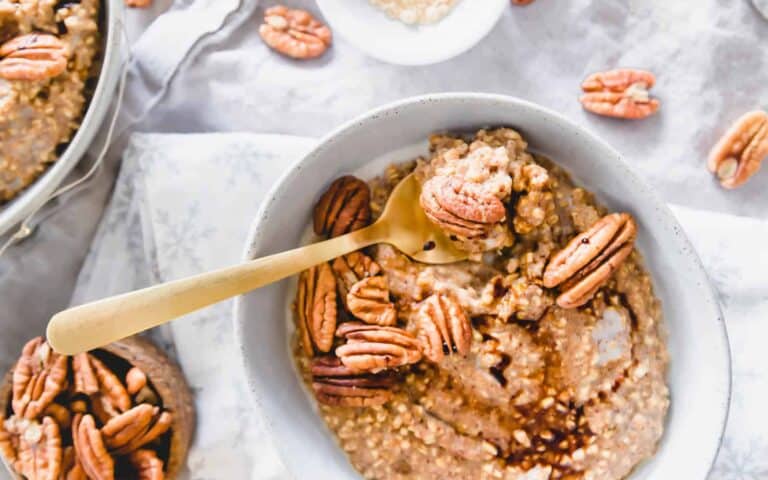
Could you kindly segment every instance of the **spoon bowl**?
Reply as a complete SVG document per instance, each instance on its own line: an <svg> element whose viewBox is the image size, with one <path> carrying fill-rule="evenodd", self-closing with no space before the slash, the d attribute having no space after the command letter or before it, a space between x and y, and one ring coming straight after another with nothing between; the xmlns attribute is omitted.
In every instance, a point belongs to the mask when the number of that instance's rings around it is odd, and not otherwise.
<svg viewBox="0 0 768 480"><path fill-rule="evenodd" d="M451 263L464 260L468 257L468 253L457 248L455 243L427 217L420 205L419 200L421 187L414 174L410 174L401 181L394 189L377 224L383 222L389 230L387 243L391 244L403 253L415 260L423 263L438 264Z"/></svg>

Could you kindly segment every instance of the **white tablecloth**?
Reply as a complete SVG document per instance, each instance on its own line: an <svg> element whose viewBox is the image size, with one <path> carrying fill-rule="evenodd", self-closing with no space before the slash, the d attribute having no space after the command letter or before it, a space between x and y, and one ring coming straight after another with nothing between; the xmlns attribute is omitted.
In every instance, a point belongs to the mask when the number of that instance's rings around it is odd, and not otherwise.
<svg viewBox="0 0 768 480"><path fill-rule="evenodd" d="M159 0L153 10L127 12L130 45L134 58L119 135L103 173L87 192L66 200L64 208L55 209L35 235L0 259L0 368L8 367L26 338L41 333L50 315L68 304L81 264L87 253L130 132L264 132L319 136L333 126L379 104L411 95L437 91L473 90L516 95L559 111L597 133L623 152L638 172L670 202L706 211L745 217L732 222L748 234L721 238L718 262L708 262L712 273L740 316L729 316L736 363L736 390L745 389L742 421L736 412L730 428L740 430L725 443L718 478L768 478L768 439L758 431L761 421L749 421L766 398L750 390L766 386L768 376L747 353L760 338L758 310L766 302L766 287L760 283L758 263L764 261L752 232L765 231L768 174L762 172L741 190L729 193L718 188L703 167L706 152L731 121L746 110L768 106L768 48L768 22L758 13L767 0L701 0L695 3L663 0L571 0L567 2L540 0L525 8L511 7L490 35L471 51L443 64L414 68L391 66L369 59L338 37L330 53L318 61L296 62L271 53L257 37L257 23L263 9L256 0L176 0ZM589 72L617 66L637 66L653 70L659 78L654 91L662 100L662 111L657 117L634 123L607 120L584 113L576 100L581 79ZM126 249L108 252L132 268L110 271L109 282L123 286L122 274L133 270L140 281L154 280ZM164 259L171 269L186 247L179 245L179 252ZM316 10L310 0L291 0L290 4ZM202 190L194 190L201 209L208 204ZM726 231L711 217L712 234ZM263 164L233 167L261 172ZM168 222L178 220L174 210L168 210ZM253 460L235 455L246 466ZM709 241L696 235L694 243Z"/></svg>

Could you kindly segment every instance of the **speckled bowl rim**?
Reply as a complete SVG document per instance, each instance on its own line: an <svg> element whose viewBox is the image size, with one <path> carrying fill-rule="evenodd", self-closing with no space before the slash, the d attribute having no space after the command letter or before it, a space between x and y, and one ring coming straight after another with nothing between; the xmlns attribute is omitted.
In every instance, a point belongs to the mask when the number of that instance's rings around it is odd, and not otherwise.
<svg viewBox="0 0 768 480"><path fill-rule="evenodd" d="M561 123L587 137L593 142L612 154L620 169L654 204L655 211L664 216L664 221L675 226L680 240L686 248L686 254L691 264L704 281L702 287L706 289L717 314L717 321L725 349L724 367L726 372L725 396L722 400L718 439L710 460L708 470L712 471L722 444L729 415L732 393L732 354L726 324L718 296L698 254L669 207L653 189L633 172L619 152L599 137L559 113L531 102L514 97L498 94L467 92L451 92L420 95L392 102L368 111L343 124L321 138L312 149L287 169L270 189L255 216L248 233L243 254L244 262L253 259L260 247L262 233L260 228L278 193L286 182L300 171L304 162L320 152L337 137L381 116L396 114L397 110L413 104L446 101L481 101L507 103L527 109ZM235 298L233 309L233 325L236 344L240 354L241 364L255 408L260 415L262 410L256 378L249 375L248 354L242 328L243 321L242 316L244 296ZM297 478L290 467L291 459L276 445L277 451L291 478ZM271 441L275 436L271 418L264 417L264 425Z"/></svg>
<svg viewBox="0 0 768 480"><path fill-rule="evenodd" d="M47 166L45 172L24 189L14 198L0 207L0 236L14 228L31 213L45 203L50 195L56 190L72 169L76 166L99 130L112 102L112 94L118 82L122 57L123 31L123 2L119 0L103 0L102 5L105 11L104 27L106 31L102 33L104 40L103 60L96 87L91 97L79 128L64 151L55 162Z"/></svg>

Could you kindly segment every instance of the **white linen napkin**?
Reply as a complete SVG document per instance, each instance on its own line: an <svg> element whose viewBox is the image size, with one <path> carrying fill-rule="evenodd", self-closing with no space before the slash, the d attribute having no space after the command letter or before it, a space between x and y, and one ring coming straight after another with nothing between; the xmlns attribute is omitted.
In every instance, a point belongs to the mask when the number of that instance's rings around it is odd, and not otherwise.
<svg viewBox="0 0 768 480"><path fill-rule="evenodd" d="M129 143L116 189L79 278L73 304L231 264L240 260L247 231L263 196L281 173L313 145L313 139L288 136L245 134L135 134ZM673 209L698 250L720 294L724 306L734 354L734 396L726 439L710 480L768 479L768 434L763 427L768 419L763 407L768 401L768 351L763 344L768 335L768 294L764 273L768 268L768 256L760 254L768 239L768 223L751 219L678 207ZM247 393L231 327L231 302L225 302L153 331L152 336L177 357L195 393L198 412L198 428L188 465L191 479L232 478L274 479L287 477Z"/></svg>

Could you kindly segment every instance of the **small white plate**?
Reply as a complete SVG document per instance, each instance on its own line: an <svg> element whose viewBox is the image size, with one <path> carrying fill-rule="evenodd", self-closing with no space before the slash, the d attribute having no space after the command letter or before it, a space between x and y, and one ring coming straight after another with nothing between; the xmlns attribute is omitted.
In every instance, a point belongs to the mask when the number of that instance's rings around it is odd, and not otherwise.
<svg viewBox="0 0 768 480"><path fill-rule="evenodd" d="M456 56L471 48L489 33L509 4L509 0L460 0L451 13L435 24L411 26L390 18L386 13L370 4L368 0L316 0L326 20L336 33L372 57L390 63L404 65L425 65L440 62Z"/></svg>

